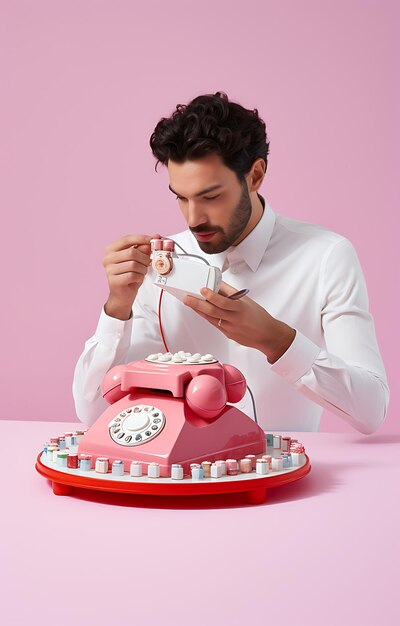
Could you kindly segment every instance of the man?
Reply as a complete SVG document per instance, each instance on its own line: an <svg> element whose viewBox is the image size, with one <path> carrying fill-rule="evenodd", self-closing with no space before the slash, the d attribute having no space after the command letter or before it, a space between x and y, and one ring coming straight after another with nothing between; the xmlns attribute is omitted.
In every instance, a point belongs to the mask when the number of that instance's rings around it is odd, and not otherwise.
<svg viewBox="0 0 400 626"><path fill-rule="evenodd" d="M182 302L165 291L162 304L162 324L168 349L172 352L184 351L214 354L220 361L234 365L242 371L255 398L259 423L266 430L297 431L318 431L323 407L336 414L361 433L373 433L385 419L389 397L386 375L376 340L373 319L368 310L368 297L364 277L354 248L347 238L322 227L275 214L258 191L265 176L269 147L264 124L257 113L228 100L226 94L218 92L213 95L199 96L187 105L178 105L169 119L162 118L151 137L150 144L155 157L168 168L170 189L176 196L189 229L170 237L188 253L201 255L223 272L223 283L219 294L203 289L203 299L186 296ZM73 391L77 415L87 425L92 424L107 406L100 392L100 385L107 371L116 364L143 358L151 353L164 352L158 316L160 289L154 285L150 264L150 239L158 235L127 235L107 247L103 261L109 286L109 297L101 313L95 334L87 341L75 369ZM248 392L238 408L253 416L251 399ZM249 295L233 302L227 296L242 288L250 289Z"/></svg>

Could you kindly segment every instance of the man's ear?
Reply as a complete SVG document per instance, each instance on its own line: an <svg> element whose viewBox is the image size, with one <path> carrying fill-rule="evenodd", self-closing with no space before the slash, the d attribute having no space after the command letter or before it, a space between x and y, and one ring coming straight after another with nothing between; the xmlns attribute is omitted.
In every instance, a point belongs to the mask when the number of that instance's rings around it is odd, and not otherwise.
<svg viewBox="0 0 400 626"><path fill-rule="evenodd" d="M259 157L261 158L256 159L253 164L250 172L248 175L249 192L258 191L262 183L265 176L266 170L266 163L263 158Z"/></svg>

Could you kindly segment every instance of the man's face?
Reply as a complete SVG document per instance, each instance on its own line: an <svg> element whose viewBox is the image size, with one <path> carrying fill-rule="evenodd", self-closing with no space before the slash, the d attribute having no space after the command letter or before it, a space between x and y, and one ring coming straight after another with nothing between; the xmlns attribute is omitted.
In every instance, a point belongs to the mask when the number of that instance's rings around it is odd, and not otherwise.
<svg viewBox="0 0 400 626"><path fill-rule="evenodd" d="M251 200L246 182L241 186L234 172L223 164L221 157L216 153L193 161L187 160L181 164L168 160L168 167L170 182L169 188L178 196L178 203L190 230L195 236L202 251L208 254L214 254L222 252L236 243L249 221L252 211ZM208 188L218 185L218 187L212 190Z"/></svg>

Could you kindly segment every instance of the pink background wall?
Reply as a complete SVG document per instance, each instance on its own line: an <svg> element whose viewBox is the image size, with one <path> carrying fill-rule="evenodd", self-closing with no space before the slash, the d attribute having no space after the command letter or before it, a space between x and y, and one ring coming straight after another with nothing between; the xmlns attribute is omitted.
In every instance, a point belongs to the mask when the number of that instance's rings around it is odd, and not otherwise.
<svg viewBox="0 0 400 626"><path fill-rule="evenodd" d="M400 162L399 95L399 3L386 1L256 1L246 5L228 0L194 2L186 0L109 1L1 1L0 6L0 176L2 297L1 302L3 419L71 420L75 417L71 389L73 370L86 339L92 335L108 292L101 260L106 245L126 233L167 233L186 228L174 198L168 190L168 172L160 165L156 174L148 140L159 118L170 115L178 103L186 103L197 95L221 90L248 108L257 108L267 127L270 143L269 169L261 191L275 212L323 225L348 237L354 243L365 273L378 340L391 385L390 411L381 432L400 432L396 356L399 347L398 298L398 186L394 185ZM324 413L321 431L351 431L339 417Z"/></svg>

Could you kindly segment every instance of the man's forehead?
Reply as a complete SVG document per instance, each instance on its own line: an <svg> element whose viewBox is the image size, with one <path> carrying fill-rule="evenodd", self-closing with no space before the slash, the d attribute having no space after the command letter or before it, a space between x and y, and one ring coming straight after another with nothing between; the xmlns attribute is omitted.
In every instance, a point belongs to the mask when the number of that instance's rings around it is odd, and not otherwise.
<svg viewBox="0 0 400 626"><path fill-rule="evenodd" d="M187 193L195 196L225 186L229 183L229 177L230 171L222 162L219 157L218 161L213 158L214 154L209 158L205 157L198 160L187 160L182 163L168 161L169 183L169 188L172 192L183 195Z"/></svg>

